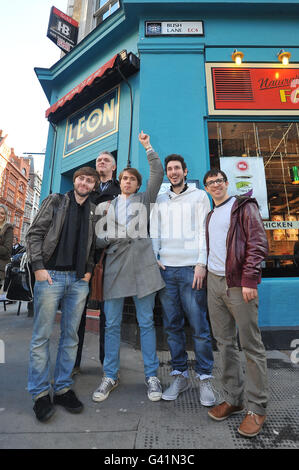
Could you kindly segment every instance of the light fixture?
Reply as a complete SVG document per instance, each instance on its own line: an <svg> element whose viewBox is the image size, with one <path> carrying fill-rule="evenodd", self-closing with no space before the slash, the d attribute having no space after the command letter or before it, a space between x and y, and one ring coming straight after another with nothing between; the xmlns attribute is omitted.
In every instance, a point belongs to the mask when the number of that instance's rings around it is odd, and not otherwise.
<svg viewBox="0 0 299 470"><path fill-rule="evenodd" d="M291 53L286 51L282 49L281 49L277 55L278 55L278 59L283 65L287 65L289 64L289 60L291 56Z"/></svg>
<svg viewBox="0 0 299 470"><path fill-rule="evenodd" d="M289 171L292 184L296 185L299 184L299 170L298 166L294 166L290 168L289 167Z"/></svg>
<svg viewBox="0 0 299 470"><path fill-rule="evenodd" d="M237 65L241 65L244 55L244 53L235 49L232 54L232 59L235 63Z"/></svg>
<svg viewBox="0 0 299 470"><path fill-rule="evenodd" d="M119 54L118 53L120 60L124 62L127 58L128 57L127 50L126 49L122 50Z"/></svg>

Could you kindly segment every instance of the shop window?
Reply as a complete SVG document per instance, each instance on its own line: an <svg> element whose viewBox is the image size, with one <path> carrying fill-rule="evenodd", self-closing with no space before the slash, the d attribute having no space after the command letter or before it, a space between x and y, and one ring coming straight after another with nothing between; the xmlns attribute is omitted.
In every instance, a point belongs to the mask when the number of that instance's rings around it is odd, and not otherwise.
<svg viewBox="0 0 299 470"><path fill-rule="evenodd" d="M120 8L120 1L118 0L98 0L97 5L97 9L94 15L96 19L96 23L97 25L101 23L105 20L116 11Z"/></svg>
<svg viewBox="0 0 299 470"><path fill-rule="evenodd" d="M263 277L290 276L299 276L299 269L294 256L299 238L299 123L292 122L208 122L210 161L210 166L222 169L227 174L229 181L230 194L248 194L257 199L263 219L269 245L269 256L263 264Z"/></svg>

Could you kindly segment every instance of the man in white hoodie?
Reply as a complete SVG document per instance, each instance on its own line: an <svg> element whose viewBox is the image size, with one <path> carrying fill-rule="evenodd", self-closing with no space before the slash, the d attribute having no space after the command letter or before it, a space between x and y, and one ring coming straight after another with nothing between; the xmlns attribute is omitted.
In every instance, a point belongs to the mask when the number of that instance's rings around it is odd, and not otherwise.
<svg viewBox="0 0 299 470"><path fill-rule="evenodd" d="M205 281L207 255L205 237L205 220L210 208L210 203L205 191L190 186L186 183L187 169L185 161L180 155L172 154L165 158L165 171L171 185L169 190L158 196L151 218L151 236L154 250L166 287L160 291L159 295L163 310L163 322L171 355L172 373L175 379L168 389L163 392L162 399L167 400L175 400L180 393L188 389L190 384L188 374L184 314L186 314L192 330L192 335L194 344L196 377L200 380L200 403L205 406L212 406L215 402L215 397L211 383L213 363L213 356L209 323L207 319L207 305Z"/></svg>

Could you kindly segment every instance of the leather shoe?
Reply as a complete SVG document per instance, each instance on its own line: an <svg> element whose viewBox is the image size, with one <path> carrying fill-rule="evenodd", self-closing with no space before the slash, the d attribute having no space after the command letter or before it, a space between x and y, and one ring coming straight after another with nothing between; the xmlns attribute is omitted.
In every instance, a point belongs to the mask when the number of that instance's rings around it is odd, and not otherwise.
<svg viewBox="0 0 299 470"><path fill-rule="evenodd" d="M210 410L208 411L208 415L213 419L217 421L221 421L227 419L230 415L239 413L243 411L243 407L241 406L235 406L231 405L226 402L222 402L222 403L214 407Z"/></svg>
<svg viewBox="0 0 299 470"><path fill-rule="evenodd" d="M251 411L248 411L246 415L238 429L239 434L246 437L255 437L261 430L263 425L266 418L266 416L264 415L259 415Z"/></svg>

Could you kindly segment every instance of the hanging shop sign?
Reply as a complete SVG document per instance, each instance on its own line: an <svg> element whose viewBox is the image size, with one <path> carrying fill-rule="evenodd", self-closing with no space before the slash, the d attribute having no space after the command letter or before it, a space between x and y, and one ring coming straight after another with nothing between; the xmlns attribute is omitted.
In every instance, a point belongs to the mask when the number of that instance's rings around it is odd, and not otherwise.
<svg viewBox="0 0 299 470"><path fill-rule="evenodd" d="M204 36L203 21L146 21L145 24L145 35L148 36Z"/></svg>
<svg viewBox="0 0 299 470"><path fill-rule="evenodd" d="M241 195L247 195L255 198L259 205L261 215L263 219L268 219L269 217L266 182L264 165L262 157L220 157L220 167L226 174L229 182L228 193L230 196Z"/></svg>
<svg viewBox="0 0 299 470"><path fill-rule="evenodd" d="M210 114L233 115L238 115L243 114L250 115L298 115L299 107L299 66L286 67L282 65L266 65L258 64L250 65L242 64L237 66L234 64L206 64L207 83L209 112Z"/></svg>
<svg viewBox="0 0 299 470"><path fill-rule="evenodd" d="M80 150L85 147L94 143L118 131L119 101L119 86L118 86L75 113L67 120L65 136L64 151L64 157Z"/></svg>
<svg viewBox="0 0 299 470"><path fill-rule="evenodd" d="M53 6L51 9L50 16L47 33L47 37L51 40L61 49L65 52L69 52L77 43L79 23L76 21Z"/></svg>

